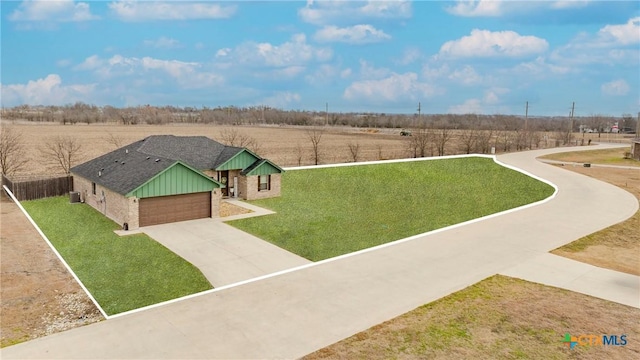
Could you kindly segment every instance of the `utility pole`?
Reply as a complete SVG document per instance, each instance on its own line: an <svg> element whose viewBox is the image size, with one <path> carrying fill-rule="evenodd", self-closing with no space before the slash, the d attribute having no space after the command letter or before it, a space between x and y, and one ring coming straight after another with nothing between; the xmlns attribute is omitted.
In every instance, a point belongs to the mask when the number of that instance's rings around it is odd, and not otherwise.
<svg viewBox="0 0 640 360"><path fill-rule="evenodd" d="M420 103L419 101L417 110L418 112L418 120L419 126L422 126L421 115L421 101Z"/></svg>
<svg viewBox="0 0 640 360"><path fill-rule="evenodd" d="M572 106L570 116L571 122L570 120L569 138L569 142L571 142L572 138L573 129L574 125L574 118L575 102L572 102Z"/></svg>
<svg viewBox="0 0 640 360"><path fill-rule="evenodd" d="M526 101L525 112L525 133L528 129L528 101Z"/></svg>
<svg viewBox="0 0 640 360"><path fill-rule="evenodd" d="M638 112L637 116L636 133L636 138L640 138L640 112Z"/></svg>
<svg viewBox="0 0 640 360"><path fill-rule="evenodd" d="M328 102L326 102L325 105L325 126L327 126L329 122L328 115Z"/></svg>

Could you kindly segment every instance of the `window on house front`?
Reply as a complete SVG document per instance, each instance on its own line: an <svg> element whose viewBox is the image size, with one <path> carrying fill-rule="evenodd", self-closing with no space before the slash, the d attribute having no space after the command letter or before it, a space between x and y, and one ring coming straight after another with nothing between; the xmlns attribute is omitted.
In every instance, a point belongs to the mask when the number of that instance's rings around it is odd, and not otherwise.
<svg viewBox="0 0 640 360"><path fill-rule="evenodd" d="M270 190L270 175L260 175L258 180L258 190L261 191L266 191Z"/></svg>
<svg viewBox="0 0 640 360"><path fill-rule="evenodd" d="M96 183L94 182L92 182L92 194L95 195L96 195Z"/></svg>

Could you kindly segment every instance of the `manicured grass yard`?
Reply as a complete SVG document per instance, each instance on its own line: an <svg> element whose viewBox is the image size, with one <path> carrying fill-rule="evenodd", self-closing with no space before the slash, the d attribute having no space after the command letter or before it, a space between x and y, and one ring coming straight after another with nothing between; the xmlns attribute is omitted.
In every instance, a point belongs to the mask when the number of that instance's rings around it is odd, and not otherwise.
<svg viewBox="0 0 640 360"><path fill-rule="evenodd" d="M23 202L22 204L66 261L107 313L111 315L213 288L198 269L146 235L140 234L121 237L112 232L120 227L86 204L69 204L68 197L57 197Z"/></svg>
<svg viewBox="0 0 640 360"><path fill-rule="evenodd" d="M498 165L488 158L462 158L456 159L290 171L282 175L282 197L252 202L258 205L274 210L277 214L228 222L232 225L313 261L329 258L378 245L516 207L546 198L554 192L551 186L517 172Z"/></svg>

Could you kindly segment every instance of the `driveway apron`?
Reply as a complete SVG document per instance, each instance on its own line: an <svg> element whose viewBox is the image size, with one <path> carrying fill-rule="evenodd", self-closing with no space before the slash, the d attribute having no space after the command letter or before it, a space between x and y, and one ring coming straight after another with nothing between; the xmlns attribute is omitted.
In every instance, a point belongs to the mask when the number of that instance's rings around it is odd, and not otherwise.
<svg viewBox="0 0 640 360"><path fill-rule="evenodd" d="M215 287L224 286L306 264L310 261L224 223L216 219L200 219L145 227L140 230L145 233L198 268L211 283Z"/></svg>

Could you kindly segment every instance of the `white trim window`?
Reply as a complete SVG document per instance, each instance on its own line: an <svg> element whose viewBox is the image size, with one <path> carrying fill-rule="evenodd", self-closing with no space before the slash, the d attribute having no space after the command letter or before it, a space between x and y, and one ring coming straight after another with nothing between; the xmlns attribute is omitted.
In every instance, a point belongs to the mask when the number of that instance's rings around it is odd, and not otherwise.
<svg viewBox="0 0 640 360"><path fill-rule="evenodd" d="M269 191L270 189L270 175L259 175L258 178L258 191Z"/></svg>

